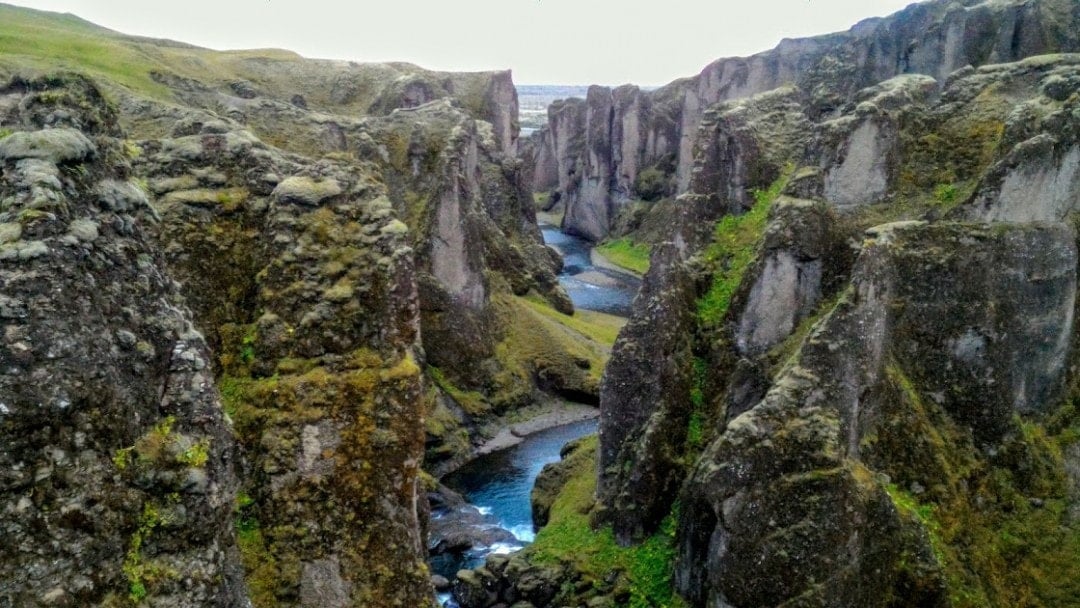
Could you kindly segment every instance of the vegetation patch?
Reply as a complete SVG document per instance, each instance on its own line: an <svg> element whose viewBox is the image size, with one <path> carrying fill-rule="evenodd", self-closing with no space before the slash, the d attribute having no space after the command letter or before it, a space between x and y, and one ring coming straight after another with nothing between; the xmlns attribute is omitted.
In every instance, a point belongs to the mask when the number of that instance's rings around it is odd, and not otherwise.
<svg viewBox="0 0 1080 608"><path fill-rule="evenodd" d="M174 432L175 417L169 416L163 419L148 432L138 439L133 446L116 450L112 459L114 466L122 472L130 466L147 467L177 465L201 468L205 466L208 460L210 451L210 437L203 437L197 441L186 435Z"/></svg>
<svg viewBox="0 0 1080 608"><path fill-rule="evenodd" d="M706 424L709 418L705 403L704 390L708 375L708 363L703 357L694 356L693 363L692 385L690 393L692 408L689 422L686 442L687 446L688 461L693 462L704 445Z"/></svg>
<svg viewBox="0 0 1080 608"><path fill-rule="evenodd" d="M1070 606L1080 594L1080 582L1075 575L1080 558L1080 529L1069 517L1069 495L1063 452L1074 439L1076 424L1071 403L1059 409L1067 414L1067 420L1014 419L1014 430L991 457L974 448L968 432L955 426L935 403L923 399L914 382L893 362L886 370L890 385L896 390L899 410L885 428L893 435L889 444L868 447L904 460L888 471L894 481L885 487L898 511L913 517L925 529L948 584L950 604L955 608L994 606ZM911 447L912 437L926 437L922 445ZM916 494L911 479L923 479ZM889 442L890 438L878 435L872 442Z"/></svg>
<svg viewBox="0 0 1080 608"><path fill-rule="evenodd" d="M635 242L629 238L624 237L604 242L595 248L598 252L614 264L640 275L648 271L651 248L648 244Z"/></svg>
<svg viewBox="0 0 1080 608"><path fill-rule="evenodd" d="M584 439L581 447L571 455L572 472L566 484L553 503L548 524L538 532L535 542L524 551L532 563L565 566L583 581L575 588L599 590L611 587L617 603L625 596L625 602L617 604L638 608L681 608L686 604L673 593L671 582L672 567L675 556L675 515L669 515L664 521L659 532L636 546L625 548L616 543L610 526L594 531L590 525L590 516L595 504L598 438L594 436ZM564 589L563 595L573 594L574 589Z"/></svg>
<svg viewBox="0 0 1080 608"><path fill-rule="evenodd" d="M535 312L581 334L585 338L608 347L613 346L619 332L627 322L625 318L600 312L580 309L574 311L574 315L566 315L554 309L544 300L537 295L519 298Z"/></svg>
<svg viewBox="0 0 1080 608"><path fill-rule="evenodd" d="M551 198L551 194L547 192L533 192L533 199L534 207L538 210L548 209Z"/></svg>
<svg viewBox="0 0 1080 608"><path fill-rule="evenodd" d="M754 260L766 227L771 207L784 188L792 171L787 171L766 190L754 190L755 205L748 211L740 215L729 215L722 218L716 226L713 242L705 249L704 258L707 265L713 269L713 279L709 290L698 302L698 315L700 323L707 328L714 328L720 325L727 313L733 296L741 283L743 276Z"/></svg>
<svg viewBox="0 0 1080 608"><path fill-rule="evenodd" d="M520 297L500 294L493 298L500 325L505 328L504 339L496 345L495 354L503 369L495 375L491 401L499 411L511 404L520 405L528 400L528 393L537 382L542 388L564 394L576 395L575 399L598 395L600 378L610 354L610 344L614 342L615 324L623 322L610 316L584 315L579 319L563 315L541 303Z"/></svg>
<svg viewBox="0 0 1080 608"><path fill-rule="evenodd" d="M130 602L140 604L147 596L155 585L166 580L178 578L178 574L175 570L146 559L143 554L143 549L155 530L160 526L168 523L169 509L179 502L179 496L171 493L167 498L164 507L150 500L144 503L137 529L130 538L128 549L122 566L122 570L128 582Z"/></svg>
<svg viewBox="0 0 1080 608"><path fill-rule="evenodd" d="M439 368L430 365L427 369L428 375L441 389L457 402L462 409L472 416L482 415L488 412L489 406L483 394L476 391L465 391L452 383Z"/></svg>

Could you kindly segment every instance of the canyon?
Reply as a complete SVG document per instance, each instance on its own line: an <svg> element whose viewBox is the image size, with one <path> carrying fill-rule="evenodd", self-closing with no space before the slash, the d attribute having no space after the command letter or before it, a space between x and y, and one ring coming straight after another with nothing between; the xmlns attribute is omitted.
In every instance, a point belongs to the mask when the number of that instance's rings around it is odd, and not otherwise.
<svg viewBox="0 0 1080 608"><path fill-rule="evenodd" d="M837 34L794 40L752 57L723 59L660 89L589 87L585 98L553 101L541 129L521 137L517 91L510 72L446 73L411 66L307 59L286 51L220 51L118 34L72 16L0 7L0 286L0 606L428 607L436 604L429 555L488 547L498 540L464 536L440 519L464 500L440 482L477 456L577 411L598 417L598 433L572 441L541 471L531 494L535 540L512 554L491 553L438 583L462 608L1054 606L1080 605L1080 419L1077 414L1077 213L1080 209L1080 5L1070 0L930 0ZM641 276L640 282L583 263L591 246ZM591 300L581 294L598 285L637 292Z"/></svg>

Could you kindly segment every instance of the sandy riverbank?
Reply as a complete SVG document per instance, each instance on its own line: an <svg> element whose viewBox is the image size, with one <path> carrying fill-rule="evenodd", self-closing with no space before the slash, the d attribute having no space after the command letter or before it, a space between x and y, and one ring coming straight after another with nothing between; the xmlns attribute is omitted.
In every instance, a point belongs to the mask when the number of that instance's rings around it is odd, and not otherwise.
<svg viewBox="0 0 1080 608"><path fill-rule="evenodd" d="M532 434L551 428L598 417L599 409L592 406L570 402L553 400L553 401L516 412L515 418L521 420L516 422L503 422L499 431L490 439L477 448L474 455L479 456L511 447L522 442L524 438Z"/></svg>

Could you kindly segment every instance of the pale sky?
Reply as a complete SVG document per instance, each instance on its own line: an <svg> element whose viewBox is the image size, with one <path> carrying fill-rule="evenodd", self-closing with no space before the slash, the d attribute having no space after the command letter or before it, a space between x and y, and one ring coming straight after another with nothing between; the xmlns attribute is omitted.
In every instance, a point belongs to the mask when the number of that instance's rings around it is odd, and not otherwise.
<svg viewBox="0 0 1080 608"><path fill-rule="evenodd" d="M167 38L217 49L277 47L292 50L308 57L372 61L408 61L430 69L460 71L512 68L517 84L619 84L660 85L681 77L694 75L715 58L752 54L773 47L781 39L845 30L861 19L891 14L914 0L661 0L646 3L631 0L388 0L349 2L322 0L8 0L13 4L73 14L106 27L130 34Z"/></svg>

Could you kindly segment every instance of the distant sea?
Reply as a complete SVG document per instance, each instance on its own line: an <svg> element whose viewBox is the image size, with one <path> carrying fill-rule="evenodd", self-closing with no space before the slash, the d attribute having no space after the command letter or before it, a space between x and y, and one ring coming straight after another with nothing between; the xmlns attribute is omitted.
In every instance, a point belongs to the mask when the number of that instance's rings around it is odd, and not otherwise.
<svg viewBox="0 0 1080 608"><path fill-rule="evenodd" d="M547 123L547 108L554 101L573 97L584 98L589 86L549 85L517 85L517 89L520 112L521 136L526 136Z"/></svg>
<svg viewBox="0 0 1080 608"><path fill-rule="evenodd" d="M526 137L547 123L547 110L549 105L557 100L575 97L585 99L589 86L561 85L516 85L519 102L519 111L521 131L521 136ZM642 87L642 89L648 91L654 90L658 87Z"/></svg>

